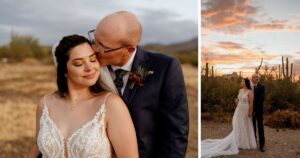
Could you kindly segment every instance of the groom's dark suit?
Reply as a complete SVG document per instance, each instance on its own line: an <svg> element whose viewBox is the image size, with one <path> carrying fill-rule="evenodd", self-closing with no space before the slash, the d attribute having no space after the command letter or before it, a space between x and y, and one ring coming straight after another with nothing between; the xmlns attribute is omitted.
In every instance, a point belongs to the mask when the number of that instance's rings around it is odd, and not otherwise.
<svg viewBox="0 0 300 158"><path fill-rule="evenodd" d="M258 83L257 86L254 86L254 104L253 102L254 108L254 113L255 111L253 118L253 123L255 135L256 137L256 129L258 126L259 142L260 146L264 146L265 142L264 132L263 117L263 104L265 96L265 86L260 83ZM257 123L257 127L256 125Z"/></svg>
<svg viewBox="0 0 300 158"><path fill-rule="evenodd" d="M128 107L134 124L137 135L139 154L139 158L184 158L186 153L188 138L189 121L188 118L188 106L184 80L181 65L178 60L159 53L153 53L143 50L139 47L137 47L137 51L133 62L132 69L134 72L139 66L155 72L154 74L147 77L142 88L135 85L133 89L129 89L130 81L128 81L122 98Z"/></svg>

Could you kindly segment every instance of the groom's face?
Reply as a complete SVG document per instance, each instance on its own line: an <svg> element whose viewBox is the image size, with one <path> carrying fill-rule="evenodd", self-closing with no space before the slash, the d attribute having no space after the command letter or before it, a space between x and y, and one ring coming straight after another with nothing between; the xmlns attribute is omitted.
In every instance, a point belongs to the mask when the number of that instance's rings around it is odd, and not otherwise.
<svg viewBox="0 0 300 158"><path fill-rule="evenodd" d="M114 36L107 36L100 34L96 35L98 36L95 35L94 51L98 54L98 59L100 63L100 65L112 65L123 66L127 61L130 56L131 53L130 52L129 46L125 45L117 41Z"/></svg>
<svg viewBox="0 0 300 158"><path fill-rule="evenodd" d="M256 84L259 82L259 76L255 75L253 75L252 77L252 81L255 85Z"/></svg>

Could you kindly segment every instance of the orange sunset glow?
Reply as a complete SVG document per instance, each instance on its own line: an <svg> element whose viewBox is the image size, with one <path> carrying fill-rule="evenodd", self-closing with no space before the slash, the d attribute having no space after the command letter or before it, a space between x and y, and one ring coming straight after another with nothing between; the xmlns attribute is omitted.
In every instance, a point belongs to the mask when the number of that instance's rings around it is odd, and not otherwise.
<svg viewBox="0 0 300 158"><path fill-rule="evenodd" d="M242 72L243 76L249 76L255 72L255 68L259 66L262 58L263 60L261 71L267 66L277 68L273 73L277 73L279 65L282 63L282 56L289 59L289 63L293 63L294 69L294 75L297 80L300 75L300 1L295 1L289 0L285 1L279 0L203 0L201 3L201 50L202 66L207 62L216 69L216 74L220 76L226 74L230 74L234 72Z"/></svg>

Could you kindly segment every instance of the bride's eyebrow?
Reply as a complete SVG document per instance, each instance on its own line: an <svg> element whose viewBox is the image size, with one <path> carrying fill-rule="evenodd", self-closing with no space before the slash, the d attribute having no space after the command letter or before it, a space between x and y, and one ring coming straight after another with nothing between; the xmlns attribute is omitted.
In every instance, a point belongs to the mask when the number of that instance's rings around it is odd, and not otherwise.
<svg viewBox="0 0 300 158"><path fill-rule="evenodd" d="M83 58L76 58L71 61L82 60L83 60ZM89 56L89 58L97 55L94 53L93 54Z"/></svg>

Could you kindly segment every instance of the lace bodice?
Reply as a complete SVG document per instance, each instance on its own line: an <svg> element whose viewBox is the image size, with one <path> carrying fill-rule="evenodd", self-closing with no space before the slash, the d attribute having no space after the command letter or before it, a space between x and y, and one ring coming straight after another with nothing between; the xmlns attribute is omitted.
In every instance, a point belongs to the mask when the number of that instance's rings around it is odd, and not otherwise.
<svg viewBox="0 0 300 158"><path fill-rule="evenodd" d="M249 94L248 90L240 90L238 96L239 104L249 104L248 94Z"/></svg>
<svg viewBox="0 0 300 158"><path fill-rule="evenodd" d="M60 131L58 127L55 123L51 118L49 114L48 106L46 102L45 95L44 100L45 103L40 120L40 128L37 141L39 149L43 155L43 158L105 158L112 158L112 148L109 140L106 133L104 121L105 113L105 104L107 97L111 94L108 94L105 98L103 103L100 107L98 111L95 115L93 119L84 124L81 128L77 129L69 138L65 139Z"/></svg>

